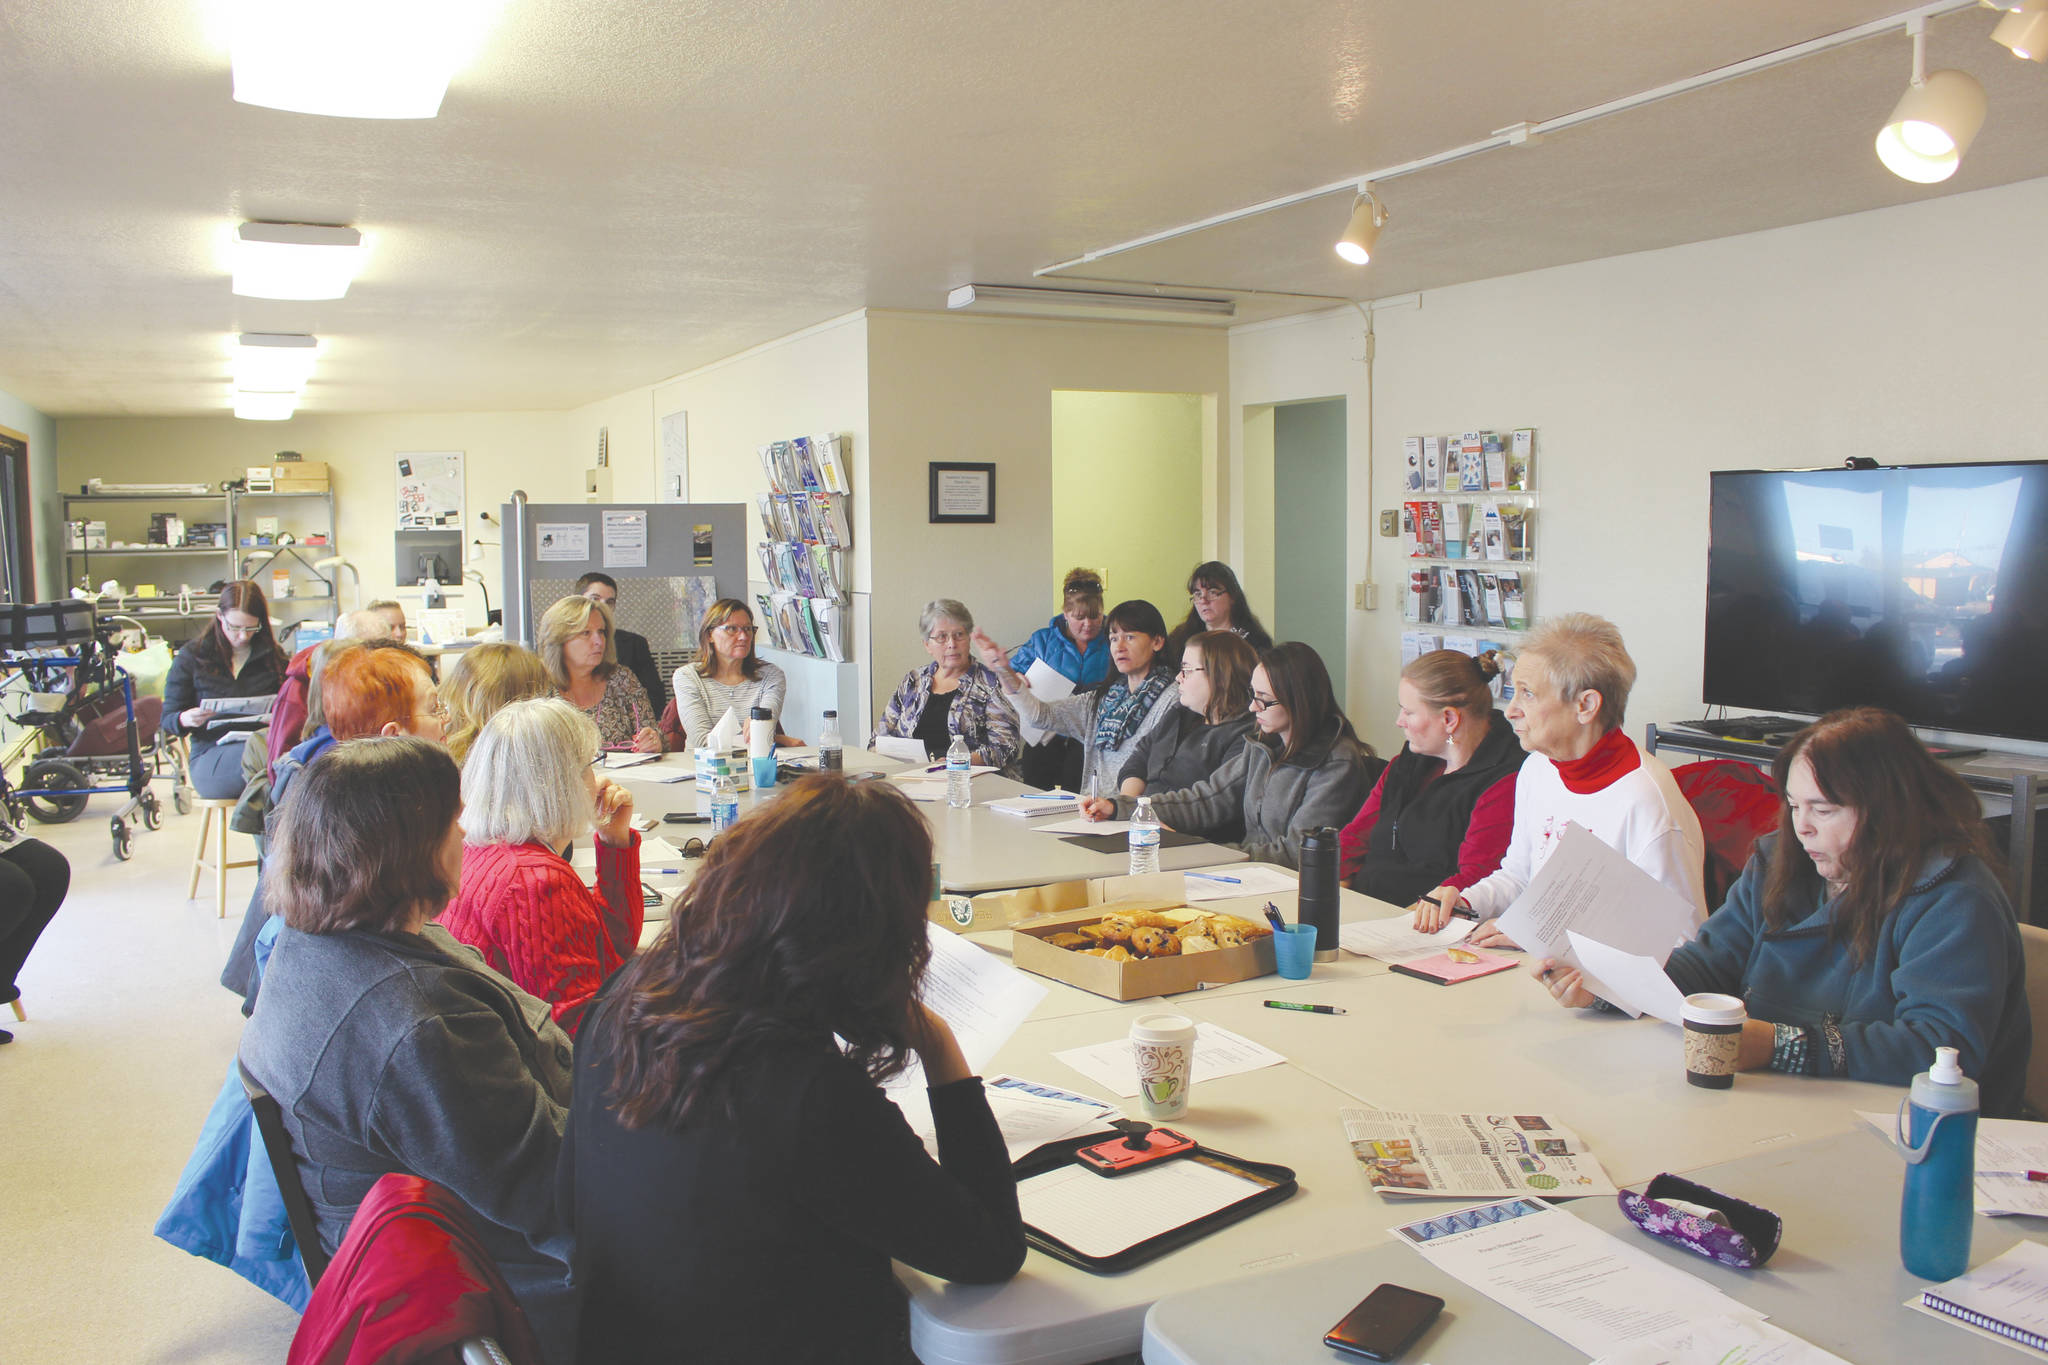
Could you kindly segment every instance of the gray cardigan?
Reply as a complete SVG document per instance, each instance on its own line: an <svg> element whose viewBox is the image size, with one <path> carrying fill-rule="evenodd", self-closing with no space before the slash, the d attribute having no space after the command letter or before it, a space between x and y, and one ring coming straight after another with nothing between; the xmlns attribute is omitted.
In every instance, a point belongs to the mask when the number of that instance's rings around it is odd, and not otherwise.
<svg viewBox="0 0 2048 1365"><path fill-rule="evenodd" d="M1179 706L1178 682L1167 684L1154 705L1124 744L1108 750L1098 750L1092 741L1102 691L1093 687L1050 703L1033 696L1028 685L1010 696L1021 719L1033 727L1076 739L1085 747L1080 789L1086 793L1094 776L1100 772L1104 797L1113 797L1123 766L1141 739Z"/></svg>
<svg viewBox="0 0 2048 1365"><path fill-rule="evenodd" d="M1209 779L1179 791L1150 794L1153 811L1170 827L1191 831L1212 828L1241 813L1245 837L1232 842L1256 860L1298 868L1301 833L1314 827L1342 827L1356 814L1382 765L1361 742L1339 731L1335 721L1290 762L1279 763L1276 742L1255 734L1239 745ZM1118 799L1118 818L1127 820L1136 806L1133 798Z"/></svg>
<svg viewBox="0 0 2048 1365"><path fill-rule="evenodd" d="M540 1331L571 1312L565 1274L572 1236L555 1200L555 1171L571 1090L571 1042L541 1003L486 966L480 955L431 922L420 934L353 931L313 936L282 926L239 1052L247 1068L278 1101L324 1246L335 1250L372 1183L385 1172L412 1173L446 1186L475 1213L477 1230Z"/></svg>

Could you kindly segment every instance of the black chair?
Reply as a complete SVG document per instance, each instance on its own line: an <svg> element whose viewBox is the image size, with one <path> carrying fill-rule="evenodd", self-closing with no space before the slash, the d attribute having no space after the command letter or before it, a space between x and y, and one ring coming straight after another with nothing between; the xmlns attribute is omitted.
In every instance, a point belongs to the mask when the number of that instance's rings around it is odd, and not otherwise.
<svg viewBox="0 0 2048 1365"><path fill-rule="evenodd" d="M310 1286L317 1287L330 1261L320 1241L312 1206L297 1172L290 1139L283 1122L281 1107L237 1056L237 1071L252 1108L273 1173L280 1187L289 1224Z"/></svg>

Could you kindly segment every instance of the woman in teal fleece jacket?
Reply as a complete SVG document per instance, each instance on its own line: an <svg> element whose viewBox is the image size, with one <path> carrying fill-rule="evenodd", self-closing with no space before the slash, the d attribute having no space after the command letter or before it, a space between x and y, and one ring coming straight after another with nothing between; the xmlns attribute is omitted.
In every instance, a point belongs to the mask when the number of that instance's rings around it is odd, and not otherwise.
<svg viewBox="0 0 2048 1365"><path fill-rule="evenodd" d="M1979 1081L1984 1114L2014 1115L2020 1107L2031 1040L2022 945L1975 797L1959 777L1932 759L1897 716L1871 707L1833 713L1793 736L1776 759L1775 775L1788 800L1778 833L1760 842L1737 885L1692 941L1673 950L1664 970L1681 991L1738 994L1749 1009L1737 1065L1905 1086L1932 1063L1936 1046L1956 1046L1966 1073ZM1547 959L1532 968L1567 1006L1595 1004L1574 970Z"/></svg>

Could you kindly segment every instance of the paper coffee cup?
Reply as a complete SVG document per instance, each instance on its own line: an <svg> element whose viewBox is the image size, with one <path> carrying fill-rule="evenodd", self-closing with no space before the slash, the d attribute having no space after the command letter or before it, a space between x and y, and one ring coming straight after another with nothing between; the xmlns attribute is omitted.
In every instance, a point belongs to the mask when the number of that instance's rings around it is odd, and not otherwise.
<svg viewBox="0 0 2048 1365"><path fill-rule="evenodd" d="M1143 1016L1134 1022L1130 1033L1139 1088L1141 1113L1149 1120L1180 1118L1187 1112L1196 1029L1192 1020L1177 1014L1164 1013Z"/></svg>
<svg viewBox="0 0 2048 1365"><path fill-rule="evenodd" d="M1686 997L1682 1009L1686 1076L1690 1084L1707 1088L1730 1088L1733 1082L1743 1027L1747 1019L1746 1003L1738 997L1715 993L1697 993Z"/></svg>

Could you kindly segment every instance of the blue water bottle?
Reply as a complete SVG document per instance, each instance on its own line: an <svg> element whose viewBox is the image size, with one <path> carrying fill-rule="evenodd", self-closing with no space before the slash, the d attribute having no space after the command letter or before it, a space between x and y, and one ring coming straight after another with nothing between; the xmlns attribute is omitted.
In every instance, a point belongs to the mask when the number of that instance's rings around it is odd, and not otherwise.
<svg viewBox="0 0 2048 1365"><path fill-rule="evenodd" d="M1901 1103L1898 1147L1908 1162L1901 1209L1900 1244L1902 1263L1910 1273L1927 1280L1946 1281L1967 1271L1974 1213L1974 1157L1979 1104L1978 1085L1962 1073L1956 1048L1940 1047L1931 1070L1914 1077L1909 1098Z"/></svg>

